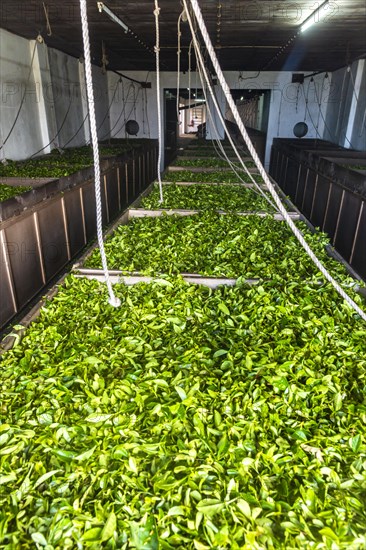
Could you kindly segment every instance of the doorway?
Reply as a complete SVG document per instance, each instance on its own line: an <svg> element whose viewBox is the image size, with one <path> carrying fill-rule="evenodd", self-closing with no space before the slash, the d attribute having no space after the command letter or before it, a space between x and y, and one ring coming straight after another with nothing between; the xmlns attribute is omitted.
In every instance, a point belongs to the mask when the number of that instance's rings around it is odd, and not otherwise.
<svg viewBox="0 0 366 550"><path fill-rule="evenodd" d="M187 138L192 138L197 135L202 135L206 120L206 108L204 95L202 89L192 89L190 93L188 88L181 88L179 91L179 120L177 113L177 90L173 88L164 89L165 109L165 166L167 166L175 156L178 145L178 141Z"/></svg>

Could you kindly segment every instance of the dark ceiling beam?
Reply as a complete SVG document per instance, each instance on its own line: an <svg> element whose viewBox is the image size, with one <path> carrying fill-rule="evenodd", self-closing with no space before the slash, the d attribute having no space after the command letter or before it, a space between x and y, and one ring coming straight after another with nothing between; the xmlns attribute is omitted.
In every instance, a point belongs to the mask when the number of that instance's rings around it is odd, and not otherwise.
<svg viewBox="0 0 366 550"><path fill-rule="evenodd" d="M296 34L300 26L314 9L314 0L220 0L202 0L201 5L210 35L220 54L220 62L224 70L239 70L257 71L267 66L268 70L284 70L310 72L335 70L366 56L366 13L365 0L332 0L332 10L326 22L319 23L294 40L281 52L281 48ZM78 58L83 50L78 0L69 0L65 3L55 0L45 0L53 36L47 36L47 22L41 0L0 0L0 26L27 39L34 39L40 31L47 45ZM125 35L120 27L98 12L96 0L88 0L91 43L94 63L100 64L101 42L105 41L110 68L117 70L154 70L155 58L131 35ZM155 42L154 6L152 0L138 1L107 0L111 8L134 33L143 42L152 49ZM180 0L159 0L160 12L161 54L162 70L176 71L177 63L176 48L177 20L182 9ZM190 37L187 28L182 26L182 50L186 53ZM273 61L275 50L280 52Z"/></svg>

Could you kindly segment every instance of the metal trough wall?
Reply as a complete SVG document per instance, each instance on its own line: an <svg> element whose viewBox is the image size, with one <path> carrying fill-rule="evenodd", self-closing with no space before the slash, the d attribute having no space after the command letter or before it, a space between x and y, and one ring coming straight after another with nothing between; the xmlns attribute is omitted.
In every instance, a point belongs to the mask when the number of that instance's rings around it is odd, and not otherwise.
<svg viewBox="0 0 366 550"><path fill-rule="evenodd" d="M270 174L286 194L312 224L328 234L334 247L361 277L366 280L366 175L360 171L352 170L347 165L365 164L366 152L351 151L325 141L280 139L275 139L272 149Z"/></svg>
<svg viewBox="0 0 366 550"><path fill-rule="evenodd" d="M0 204L0 329L4 328L33 298L39 294L56 275L96 236L95 201L93 177L93 168L87 168L68 177L59 179ZM155 178L157 162L157 143L153 141L123 155L102 160L101 166L102 176L101 180L102 186L103 225L107 225L132 203L137 197Z"/></svg>

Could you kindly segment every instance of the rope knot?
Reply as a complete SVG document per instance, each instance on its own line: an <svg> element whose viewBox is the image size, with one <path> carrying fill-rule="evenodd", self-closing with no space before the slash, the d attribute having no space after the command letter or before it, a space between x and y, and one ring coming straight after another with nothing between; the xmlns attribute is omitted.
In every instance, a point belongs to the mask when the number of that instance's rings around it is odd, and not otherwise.
<svg viewBox="0 0 366 550"><path fill-rule="evenodd" d="M155 16L159 16L160 15L160 11L161 9L162 8L158 7L153 11L155 12L153 12Z"/></svg>
<svg viewBox="0 0 366 550"><path fill-rule="evenodd" d="M160 52L160 47L156 46L154 48L154 52L156 53Z"/></svg>

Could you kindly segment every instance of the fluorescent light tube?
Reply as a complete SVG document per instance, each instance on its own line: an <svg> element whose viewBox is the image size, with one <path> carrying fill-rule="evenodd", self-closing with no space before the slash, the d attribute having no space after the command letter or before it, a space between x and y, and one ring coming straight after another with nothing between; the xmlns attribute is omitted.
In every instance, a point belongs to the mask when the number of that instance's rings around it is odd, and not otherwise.
<svg viewBox="0 0 366 550"><path fill-rule="evenodd" d="M300 29L301 34L302 33L306 31L306 30L314 24L318 22L325 17L326 13L326 8L329 3L329 0L327 0L322 4L305 20Z"/></svg>
<svg viewBox="0 0 366 550"><path fill-rule="evenodd" d="M128 33L129 29L127 25L113 13L113 11L108 8L103 2L97 2L98 9L101 14L103 10L107 15L108 15L110 19L119 25L124 29L125 33Z"/></svg>

